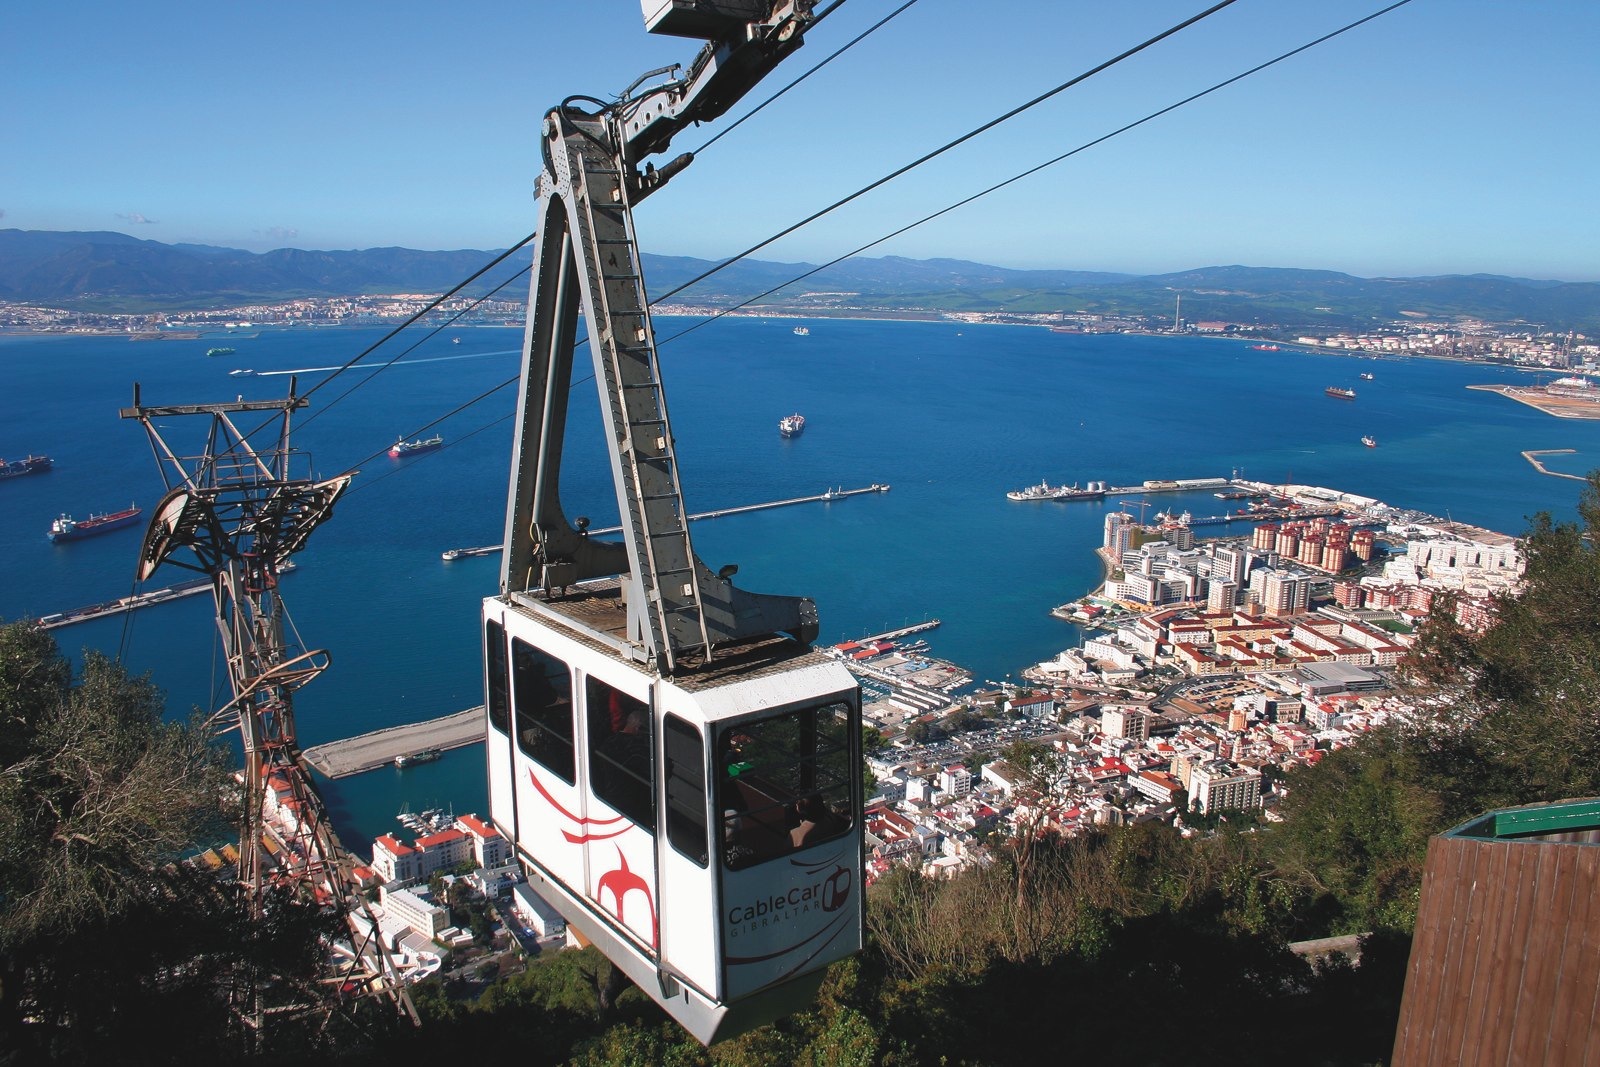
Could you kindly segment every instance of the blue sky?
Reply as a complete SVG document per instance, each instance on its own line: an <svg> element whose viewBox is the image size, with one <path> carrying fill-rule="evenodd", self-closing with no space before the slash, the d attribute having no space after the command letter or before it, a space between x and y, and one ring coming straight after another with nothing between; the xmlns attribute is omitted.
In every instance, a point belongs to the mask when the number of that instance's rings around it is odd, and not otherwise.
<svg viewBox="0 0 1600 1067"><path fill-rule="evenodd" d="M492 0L460 9L408 1L248 4L83 2L13 6L0 45L0 228L123 231L147 239L253 248L501 248L534 228L538 122L546 109L573 92L609 98L645 70L693 57L694 41L648 35L632 0ZM1481 272L1574 280L1600 280L1596 120L1600 115L1600 5L1588 0L1415 0L1408 7L876 249L873 254L961 258L1009 266L1159 272L1220 263L1338 269L1366 276ZM715 146L638 214L646 251L717 258L737 252L838 197L1207 6L1200 0L1106 4L1093 0L923 0ZM1381 0L1241 0L1219 14L758 254L763 259L818 262L1381 7ZM899 0L849 0L745 104L755 103L898 5ZM733 117L680 135L672 151L697 147Z"/></svg>

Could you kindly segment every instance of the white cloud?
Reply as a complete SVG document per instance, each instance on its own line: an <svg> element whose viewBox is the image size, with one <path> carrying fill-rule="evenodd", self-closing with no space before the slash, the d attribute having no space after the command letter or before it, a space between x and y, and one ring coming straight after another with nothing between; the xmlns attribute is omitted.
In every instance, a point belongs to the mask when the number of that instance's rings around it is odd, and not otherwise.
<svg viewBox="0 0 1600 1067"><path fill-rule="evenodd" d="M281 242L293 240L299 236L297 229L288 227L274 226L255 232L260 236L268 240Z"/></svg>
<svg viewBox="0 0 1600 1067"><path fill-rule="evenodd" d="M137 224L157 224L158 220L151 219L137 212L131 213L117 213L116 217L125 221Z"/></svg>

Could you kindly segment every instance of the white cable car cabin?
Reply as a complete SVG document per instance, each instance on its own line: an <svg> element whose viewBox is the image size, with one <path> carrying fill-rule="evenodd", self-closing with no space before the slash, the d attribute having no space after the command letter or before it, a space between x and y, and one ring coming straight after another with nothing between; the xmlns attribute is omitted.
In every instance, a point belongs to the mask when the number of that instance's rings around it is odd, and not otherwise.
<svg viewBox="0 0 1600 1067"><path fill-rule="evenodd" d="M485 601L490 810L540 894L699 1040L708 1044L802 1009L811 1003L826 965L860 951L863 928L859 688L842 665L787 638L776 637L733 651L712 670L662 678L597 640L595 631L561 618L557 607L621 616L617 584L613 582L575 591L575 599L548 604L525 594Z"/></svg>
<svg viewBox="0 0 1600 1067"><path fill-rule="evenodd" d="M712 574L692 549L634 231L632 207L689 164L683 155L658 170L639 161L666 148L677 129L717 117L803 40L813 0L742 0L738 3L642 0L651 30L707 40L685 76L633 95L645 76L613 103L573 96L547 114L541 133L544 164L499 594L482 602L490 814L541 895L692 1034L708 1044L801 1009L812 999L825 966L860 950L864 928L861 740L859 687L840 663L809 649L819 630L814 604L806 598L750 593L732 585L732 567ZM586 518L570 523L561 505L559 477L579 324L586 328L622 529L620 543L588 537Z"/></svg>

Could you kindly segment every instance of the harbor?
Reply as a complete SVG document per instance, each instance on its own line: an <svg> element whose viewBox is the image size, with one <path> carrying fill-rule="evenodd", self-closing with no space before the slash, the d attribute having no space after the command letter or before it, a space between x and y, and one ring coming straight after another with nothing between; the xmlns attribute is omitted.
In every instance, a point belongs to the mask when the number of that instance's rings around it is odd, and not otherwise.
<svg viewBox="0 0 1600 1067"><path fill-rule="evenodd" d="M305 749L302 755L313 768L327 778L338 779L393 765L397 758L431 750L445 751L481 742L485 737L484 709L481 705L431 720L391 727Z"/></svg>

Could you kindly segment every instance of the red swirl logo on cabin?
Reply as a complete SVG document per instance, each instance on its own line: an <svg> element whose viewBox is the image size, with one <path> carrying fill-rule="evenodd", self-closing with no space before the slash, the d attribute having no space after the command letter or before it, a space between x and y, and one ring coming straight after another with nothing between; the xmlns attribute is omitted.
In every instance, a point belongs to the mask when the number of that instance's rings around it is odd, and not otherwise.
<svg viewBox="0 0 1600 1067"><path fill-rule="evenodd" d="M626 927L625 906L629 895L636 892L643 894L648 911L651 947L658 946L659 930L651 886L643 877L629 868L620 846L616 846L618 867L602 874L596 882L595 901L603 907L607 892L611 895L617 921ZM536 791L554 811L576 827L578 832L562 827L562 835L568 843L578 845L617 837L635 827L632 822L621 816L605 819L598 819L579 815L569 810L545 787L530 767L529 776Z"/></svg>

